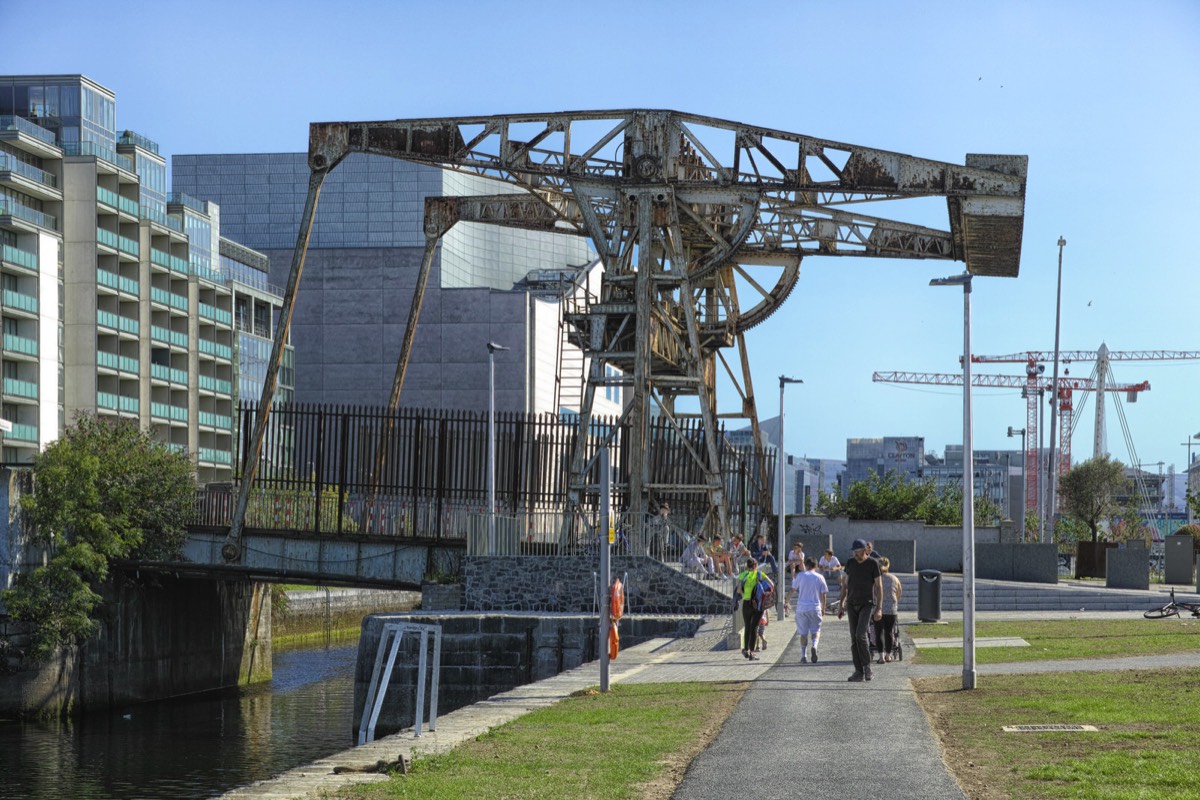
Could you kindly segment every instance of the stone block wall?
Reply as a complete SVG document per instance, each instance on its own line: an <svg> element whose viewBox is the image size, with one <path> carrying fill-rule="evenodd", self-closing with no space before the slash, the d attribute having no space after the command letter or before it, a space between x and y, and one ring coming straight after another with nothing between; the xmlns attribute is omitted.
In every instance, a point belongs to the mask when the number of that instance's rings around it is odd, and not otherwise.
<svg viewBox="0 0 1200 800"><path fill-rule="evenodd" d="M853 540L859 538L877 543L883 541L916 541L914 570L935 569L945 572L962 572L962 529L958 526L926 526L922 521L860 521L814 515L790 517L790 540L804 536L818 535L830 537L835 555L844 563L850 556L850 546ZM975 531L976 544L1000 542L1001 533L998 527L977 527ZM809 546L806 538L806 553Z"/></svg>
<svg viewBox="0 0 1200 800"><path fill-rule="evenodd" d="M983 579L1047 583L1058 583L1058 568L1057 547L1052 544L1025 544L977 543L975 547L975 577Z"/></svg>
<svg viewBox="0 0 1200 800"><path fill-rule="evenodd" d="M442 633L439 715L525 684L550 677L598 658L598 619L595 615L514 613L488 614L455 613L437 614L413 613L398 615L374 615L364 618L355 675L355 697L354 730L356 736L384 624L391 621L441 625ZM377 738L414 724L418 636L404 637L376 728ZM622 647L630 647L656 637L691 637L700 628L702 617L651 618L626 616L618 623Z"/></svg>
<svg viewBox="0 0 1200 800"><path fill-rule="evenodd" d="M494 557L469 557L464 560L464 610L476 612L493 611L568 613L592 613L597 606L598 559L563 556L498 556ZM613 556L612 576L624 578L627 613L652 615L671 614L713 615L730 613L730 596L716 588L722 584L700 582L654 559L644 556Z"/></svg>
<svg viewBox="0 0 1200 800"><path fill-rule="evenodd" d="M889 572L894 573L914 573L916 561L916 543L912 540L889 540L879 539L874 541L873 549L889 559Z"/></svg>
<svg viewBox="0 0 1200 800"><path fill-rule="evenodd" d="M1106 586L1110 588L1135 589L1146 590L1149 586L1149 550L1143 547L1110 548L1106 554Z"/></svg>

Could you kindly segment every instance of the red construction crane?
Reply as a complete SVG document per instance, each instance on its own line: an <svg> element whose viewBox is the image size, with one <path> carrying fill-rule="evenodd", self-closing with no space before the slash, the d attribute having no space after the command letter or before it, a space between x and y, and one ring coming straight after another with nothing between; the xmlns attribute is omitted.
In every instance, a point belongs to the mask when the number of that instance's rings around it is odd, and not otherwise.
<svg viewBox="0 0 1200 800"><path fill-rule="evenodd" d="M1097 350L1059 351L1059 363L1095 362L1093 373L1096 385L1096 417L1094 430L1093 457L1103 456L1106 451L1105 440L1106 436L1104 395L1106 391L1121 390L1109 384L1112 377L1109 361L1122 361L1200 360L1200 351L1154 350L1110 351L1103 342ZM1034 385L1040 380L1044 362L1053 362L1054 351L1027 351L1005 355L972 355L972 363L1024 363L1026 367L1026 392L1031 395L1039 388L1049 388ZM1071 468L1071 425L1063 425L1059 432L1059 474L1063 474ZM1070 392L1065 394L1060 390L1057 401L1064 413L1060 413L1060 421L1071 418L1072 413ZM1030 401L1026 429L1031 433L1029 440L1036 442L1037 407ZM1136 399L1136 393L1131 393L1130 400Z"/></svg>
<svg viewBox="0 0 1200 800"><path fill-rule="evenodd" d="M1052 378L1044 376L1036 363L1029 363L1025 377L1004 375L972 374L971 382L973 387L1021 388L1027 401L1027 420L1024 457L1025 505L1027 510L1035 510L1037 506L1039 470L1038 437L1038 393L1052 388ZM1064 457L1060 461L1060 472L1066 472L1061 467L1070 463L1069 432L1073 423L1073 392L1096 391L1098 395L1098 409L1102 401L1098 394L1104 390L1126 392L1133 402L1139 393L1151 389L1148 381L1135 384L1107 384L1103 381L1060 375L1059 382L1058 405L1061 430L1066 432L1061 438ZM875 382L962 386L962 374L902 372L875 372L871 378ZM978 355L973 361L990 358Z"/></svg>

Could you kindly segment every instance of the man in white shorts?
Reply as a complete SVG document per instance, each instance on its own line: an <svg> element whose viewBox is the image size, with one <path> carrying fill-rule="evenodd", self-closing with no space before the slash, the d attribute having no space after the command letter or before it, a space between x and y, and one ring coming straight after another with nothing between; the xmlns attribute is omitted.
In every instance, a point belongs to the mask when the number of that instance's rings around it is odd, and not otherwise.
<svg viewBox="0 0 1200 800"><path fill-rule="evenodd" d="M804 562L805 570L798 573L792 583L792 589L795 594L795 623L801 646L801 662L806 663L810 660L807 653L809 641L811 636L811 663L816 663L818 659L818 644L828 589L825 579L816 569L816 561L811 557L805 557Z"/></svg>

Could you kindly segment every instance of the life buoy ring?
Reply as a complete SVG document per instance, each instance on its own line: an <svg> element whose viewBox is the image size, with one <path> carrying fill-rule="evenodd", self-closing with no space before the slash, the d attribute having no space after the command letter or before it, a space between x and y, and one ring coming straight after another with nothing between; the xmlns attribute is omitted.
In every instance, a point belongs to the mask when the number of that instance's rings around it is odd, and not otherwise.
<svg viewBox="0 0 1200 800"><path fill-rule="evenodd" d="M623 616L624 598L624 592L622 583L620 579L615 579L611 589L610 617L613 622L617 621Z"/></svg>
<svg viewBox="0 0 1200 800"><path fill-rule="evenodd" d="M619 636L615 620L610 626L609 631L608 654L610 660L615 660L619 652Z"/></svg>

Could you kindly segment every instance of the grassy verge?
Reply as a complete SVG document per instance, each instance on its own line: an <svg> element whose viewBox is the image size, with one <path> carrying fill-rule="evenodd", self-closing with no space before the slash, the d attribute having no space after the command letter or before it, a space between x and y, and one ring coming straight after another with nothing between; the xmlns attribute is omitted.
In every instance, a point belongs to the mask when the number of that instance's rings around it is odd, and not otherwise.
<svg viewBox="0 0 1200 800"><path fill-rule="evenodd" d="M608 694L584 693L514 720L462 745L447 754L416 760L408 774L395 776L387 783L357 786L335 795L339 798L421 798L425 800L458 800L465 798L540 800L597 800L670 796L691 759L711 740L744 691L746 684L709 684L689 683L616 685Z"/></svg>
<svg viewBox="0 0 1200 800"><path fill-rule="evenodd" d="M1013 797L1183 800L1199 796L1200 750L1195 744L1200 733L1200 669L988 676L975 691L963 692L958 676L914 680L920 700L946 752L946 762L972 800L996 800ZM1098 733L1003 733L1001 725L1088 724L1099 727Z"/></svg>
<svg viewBox="0 0 1200 800"><path fill-rule="evenodd" d="M985 647L976 649L976 661L980 664L1063 659L1116 657L1187 652L1200 652L1200 621L1171 619L1163 620L1046 620L977 622L976 637L1020 637L1029 642L1029 647ZM923 664L954 664L962 662L962 647L917 649L913 661ZM913 638L962 638L962 626L959 622L942 625L912 625L905 628Z"/></svg>

